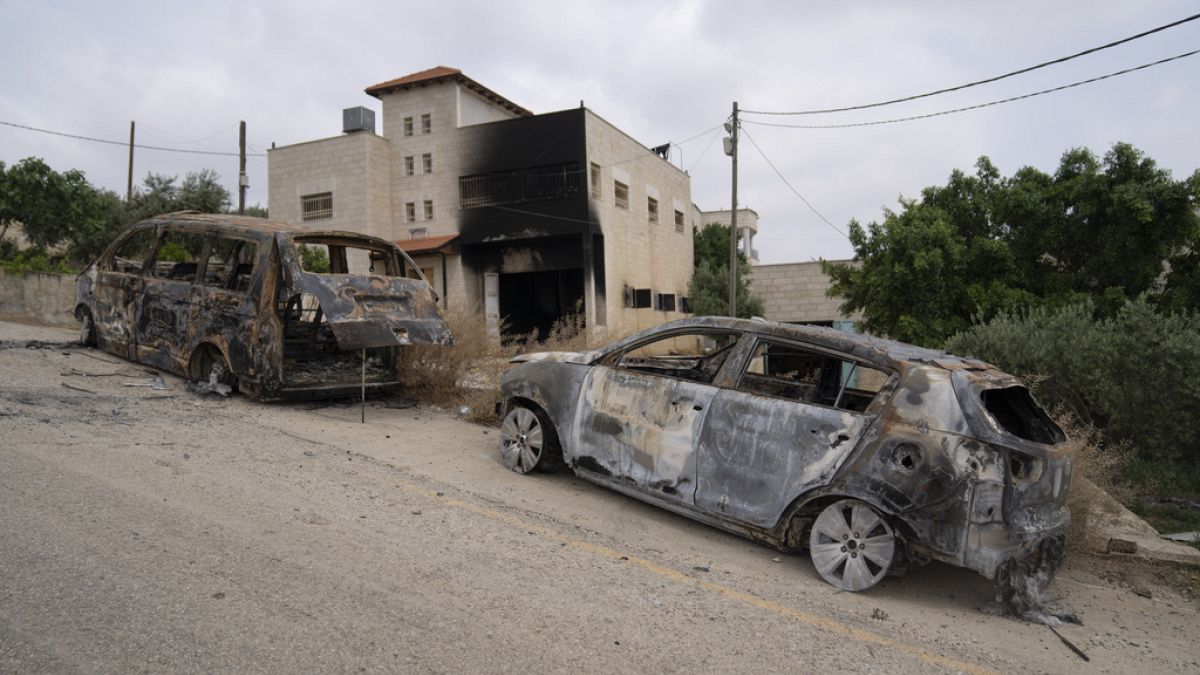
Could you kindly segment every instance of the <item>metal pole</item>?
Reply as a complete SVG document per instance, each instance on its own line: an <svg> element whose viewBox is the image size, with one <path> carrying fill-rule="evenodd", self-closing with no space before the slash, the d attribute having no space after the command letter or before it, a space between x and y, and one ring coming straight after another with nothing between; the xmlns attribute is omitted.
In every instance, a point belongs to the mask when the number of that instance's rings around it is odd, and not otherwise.
<svg viewBox="0 0 1200 675"><path fill-rule="evenodd" d="M245 199L247 187L246 162L246 122L240 121L239 144L239 200L238 215L244 215L245 211Z"/></svg>
<svg viewBox="0 0 1200 675"><path fill-rule="evenodd" d="M127 202L131 202L132 198L133 180L134 149L135 139L135 121L131 121L130 126L129 151L127 185Z"/></svg>
<svg viewBox="0 0 1200 675"><path fill-rule="evenodd" d="M366 363L366 350L364 347L361 352L361 388L360 395L361 399L360 410L360 423L365 423L365 385Z"/></svg>
<svg viewBox="0 0 1200 675"><path fill-rule="evenodd" d="M730 249L729 312L729 317L737 317L737 308L736 297L738 272L737 241L737 212L738 208L737 193L738 163L738 131L739 127L738 114L738 103L734 101L732 109L731 139L732 153L732 192Z"/></svg>

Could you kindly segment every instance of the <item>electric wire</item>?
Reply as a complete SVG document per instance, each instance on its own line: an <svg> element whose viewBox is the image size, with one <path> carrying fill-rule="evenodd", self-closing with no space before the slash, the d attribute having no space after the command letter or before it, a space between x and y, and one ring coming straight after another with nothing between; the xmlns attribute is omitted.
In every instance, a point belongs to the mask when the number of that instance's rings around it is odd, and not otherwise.
<svg viewBox="0 0 1200 675"><path fill-rule="evenodd" d="M873 126L918 120L942 116L984 108L1031 98L1101 81L1200 54L1199 49L1149 63L1076 82L1026 94L969 106L919 115L866 122L820 125L807 125L764 122L755 120L742 120L742 123L773 127L807 129L835 129Z"/></svg>
<svg viewBox="0 0 1200 675"><path fill-rule="evenodd" d="M129 147L129 143L125 141L118 141L46 129L0 120L0 125L63 137L124 147ZM237 157L240 153L206 150L199 150L140 144L134 143L133 148L188 154ZM247 157L265 157L265 154L253 154L247 153Z"/></svg>
<svg viewBox="0 0 1200 675"><path fill-rule="evenodd" d="M835 225L820 212L797 190L791 184L765 154L758 144L754 140L752 136L743 128L741 132L751 143L768 165L783 182L803 203L827 225L843 237L849 239L848 235Z"/></svg>
<svg viewBox="0 0 1200 675"><path fill-rule="evenodd" d="M692 164L687 168L686 173L690 174L691 172L699 163L707 153L719 135L714 133L706 145L704 149ZM717 129L712 130L716 131Z"/></svg>
<svg viewBox="0 0 1200 675"><path fill-rule="evenodd" d="M890 100L852 106L787 112L783 111L769 111L741 110L745 114L797 116L843 112L879 107L926 98L994 82L1065 62L1139 39L1198 19L1199 13L1132 36L1055 59L992 77L956 86Z"/></svg>
<svg viewBox="0 0 1200 675"><path fill-rule="evenodd" d="M142 122L138 128L139 131L145 131L151 135L172 142L190 145L200 144L230 131L238 126L241 122L234 122L230 126L203 137L192 139L186 139L176 134L153 126Z"/></svg>

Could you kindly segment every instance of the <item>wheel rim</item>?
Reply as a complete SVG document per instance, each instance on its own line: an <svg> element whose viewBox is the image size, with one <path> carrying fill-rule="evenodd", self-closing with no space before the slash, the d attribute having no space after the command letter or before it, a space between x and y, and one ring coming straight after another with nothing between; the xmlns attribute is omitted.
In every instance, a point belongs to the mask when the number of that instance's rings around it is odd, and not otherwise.
<svg viewBox="0 0 1200 675"><path fill-rule="evenodd" d="M849 591L860 591L872 587L886 575L894 558L895 546L893 531L886 521L870 505L858 500L842 500L825 508L813 524L810 539L810 555L817 572L830 584Z"/></svg>
<svg viewBox="0 0 1200 675"><path fill-rule="evenodd" d="M508 413L501 427L501 455L505 465L514 471L524 474L533 470L540 460L544 442L542 427L535 413L527 408L517 407Z"/></svg>

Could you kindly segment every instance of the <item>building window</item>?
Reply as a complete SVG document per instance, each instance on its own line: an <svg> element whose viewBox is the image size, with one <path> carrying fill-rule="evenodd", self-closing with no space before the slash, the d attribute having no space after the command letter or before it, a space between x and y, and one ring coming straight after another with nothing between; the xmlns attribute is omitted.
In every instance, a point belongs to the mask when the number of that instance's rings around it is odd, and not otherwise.
<svg viewBox="0 0 1200 675"><path fill-rule="evenodd" d="M432 220L434 217L434 209L432 200L424 200L423 204L424 208L424 216L425 220Z"/></svg>
<svg viewBox="0 0 1200 675"><path fill-rule="evenodd" d="M602 197L601 168L598 163L594 162L590 164L590 178L591 196L596 199L600 199Z"/></svg>
<svg viewBox="0 0 1200 675"><path fill-rule="evenodd" d="M647 208L649 222L654 223L659 222L659 217L658 200L653 197L648 197Z"/></svg>
<svg viewBox="0 0 1200 675"><path fill-rule="evenodd" d="M420 227L416 228L409 228L410 238L422 238L427 236L428 232L428 228L424 227Z"/></svg>
<svg viewBox="0 0 1200 675"><path fill-rule="evenodd" d="M616 207L628 210L629 206L629 187L624 183L614 180L614 202Z"/></svg>
<svg viewBox="0 0 1200 675"><path fill-rule="evenodd" d="M652 289L646 288L644 289L633 289L632 307L636 308L652 308Z"/></svg>
<svg viewBox="0 0 1200 675"><path fill-rule="evenodd" d="M421 115L421 134L427 134L431 133L432 127L431 118L431 114L427 113Z"/></svg>
<svg viewBox="0 0 1200 675"><path fill-rule="evenodd" d="M404 159L406 176L413 176L415 172L414 156L406 156Z"/></svg>
<svg viewBox="0 0 1200 675"><path fill-rule="evenodd" d="M404 131L404 137L413 136L414 131L413 118L411 117L405 117L403 121Z"/></svg>
<svg viewBox="0 0 1200 675"><path fill-rule="evenodd" d="M684 215L682 211L676 210L674 213L675 223L675 227L676 231L680 233L684 233L686 228L685 226Z"/></svg>
<svg viewBox="0 0 1200 675"><path fill-rule="evenodd" d="M676 294L671 294L660 293L656 294L655 309L662 311L672 312L676 310Z"/></svg>
<svg viewBox="0 0 1200 675"><path fill-rule="evenodd" d="M423 165L423 172L426 174L430 174L433 172L433 168L432 153L426 153L422 155Z"/></svg>
<svg viewBox="0 0 1200 675"><path fill-rule="evenodd" d="M332 192L324 192L315 194L305 195L301 197L301 213L303 221L307 221L333 218Z"/></svg>
<svg viewBox="0 0 1200 675"><path fill-rule="evenodd" d="M579 194L583 187L583 177L577 162L560 163L492 173L459 177L460 208L465 209L535 201L571 198Z"/></svg>
<svg viewBox="0 0 1200 675"><path fill-rule="evenodd" d="M405 204L405 208L406 218L407 222L415 222L416 220L415 202L408 202Z"/></svg>

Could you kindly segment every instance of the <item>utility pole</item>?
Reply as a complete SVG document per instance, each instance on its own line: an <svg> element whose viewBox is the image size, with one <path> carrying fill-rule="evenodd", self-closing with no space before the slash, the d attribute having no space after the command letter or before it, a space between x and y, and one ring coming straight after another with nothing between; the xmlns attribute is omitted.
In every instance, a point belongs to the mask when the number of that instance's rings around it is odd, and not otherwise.
<svg viewBox="0 0 1200 675"><path fill-rule="evenodd" d="M127 203L132 201L133 177L134 152L135 136L135 121L131 121L130 125L129 148L128 170L127 181Z"/></svg>
<svg viewBox="0 0 1200 675"><path fill-rule="evenodd" d="M730 248L729 283L729 315L732 319L737 317L736 299L738 270L737 243L738 238L737 229L737 212L738 208L737 193L738 165L738 155L737 151L739 122L738 115L738 102L733 102L731 122L726 124L725 128L731 134L726 140L726 153L732 157L732 191Z"/></svg>
<svg viewBox="0 0 1200 675"><path fill-rule="evenodd" d="M244 215L245 211L245 201L246 191L248 187L248 178L246 172L246 124L244 120L240 122L239 141L239 202L238 215Z"/></svg>

